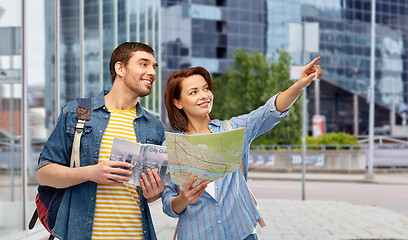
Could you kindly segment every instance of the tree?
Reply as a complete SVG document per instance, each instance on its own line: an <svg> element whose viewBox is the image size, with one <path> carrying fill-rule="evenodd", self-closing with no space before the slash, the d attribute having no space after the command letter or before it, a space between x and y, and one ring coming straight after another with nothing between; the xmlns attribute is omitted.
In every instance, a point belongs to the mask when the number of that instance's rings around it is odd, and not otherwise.
<svg viewBox="0 0 408 240"><path fill-rule="evenodd" d="M234 60L233 65L226 73L219 76L214 79L214 116L221 119L228 119L234 116L245 114L261 106L271 97L277 93L283 91L295 82L289 80L289 73L291 57L286 51L279 51L279 56L278 60L270 59L258 52L249 53L245 49L241 48L233 51ZM301 99L298 99L292 107L289 113L273 130L266 133L261 136L252 143L256 144L295 144L301 135L301 126L302 116Z"/></svg>

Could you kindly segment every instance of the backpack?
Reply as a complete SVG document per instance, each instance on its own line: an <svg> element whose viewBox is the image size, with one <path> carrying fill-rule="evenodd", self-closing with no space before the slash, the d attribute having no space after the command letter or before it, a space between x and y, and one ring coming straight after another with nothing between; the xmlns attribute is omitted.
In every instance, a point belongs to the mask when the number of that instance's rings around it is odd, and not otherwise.
<svg viewBox="0 0 408 240"><path fill-rule="evenodd" d="M52 229L54 228L56 220L59 207L63 197L65 193L65 189L58 189L51 187L38 185L38 192L36 196L36 209L34 212L29 224L29 228L30 230L34 227L37 220L39 218L42 224L50 234L49 240L55 239L52 233ZM79 154L80 142L81 136L85 126L85 121L90 120L91 110L91 98L78 98L77 121L72 150L70 162L70 167L80 167L80 161Z"/></svg>

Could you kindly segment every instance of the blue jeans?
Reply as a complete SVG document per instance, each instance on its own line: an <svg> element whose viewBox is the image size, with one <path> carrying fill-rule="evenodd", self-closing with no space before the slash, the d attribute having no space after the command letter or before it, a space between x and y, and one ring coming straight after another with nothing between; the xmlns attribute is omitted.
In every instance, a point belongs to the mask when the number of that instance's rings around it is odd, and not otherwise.
<svg viewBox="0 0 408 240"><path fill-rule="evenodd" d="M257 236L254 232L254 234L250 234L249 236L244 239L245 240L258 240Z"/></svg>

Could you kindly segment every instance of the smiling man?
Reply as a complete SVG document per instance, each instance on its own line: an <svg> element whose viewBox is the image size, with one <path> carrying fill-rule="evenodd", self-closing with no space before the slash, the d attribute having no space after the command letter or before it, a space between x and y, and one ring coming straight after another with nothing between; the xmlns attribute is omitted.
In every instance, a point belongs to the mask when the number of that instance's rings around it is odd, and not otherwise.
<svg viewBox="0 0 408 240"><path fill-rule="evenodd" d="M147 170L150 183L144 173L140 182L141 188L120 181L128 181L132 172L126 169L132 167L129 163L109 160L114 137L142 143L161 145L164 140L164 125L155 117L142 108L138 102L139 98L149 94L156 76L155 70L158 65L154 57L154 51L150 46L135 42L127 42L118 46L112 54L110 64L113 85L111 91L103 91L92 99L91 106L92 110L90 120L86 121L79 152L80 156L80 167L70 168L71 152L77 118L78 101L69 102L63 109L53 132L43 148L39 163L39 169L37 175L40 185L67 189L60 205L55 226L52 230L53 235L62 240L67 239L156 239L149 208L147 203L158 199L164 187L159 176L155 170Z"/></svg>

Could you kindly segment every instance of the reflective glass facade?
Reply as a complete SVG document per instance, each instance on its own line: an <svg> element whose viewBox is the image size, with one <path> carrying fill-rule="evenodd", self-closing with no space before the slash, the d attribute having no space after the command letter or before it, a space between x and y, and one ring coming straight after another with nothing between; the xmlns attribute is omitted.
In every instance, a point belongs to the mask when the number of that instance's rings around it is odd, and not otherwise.
<svg viewBox="0 0 408 240"><path fill-rule="evenodd" d="M200 65L206 67L211 73L222 73L232 64L231 51L241 46L250 51L258 51L269 56L276 56L278 49L289 50L289 23L314 22L319 23L319 53L306 54L308 61L320 54L321 58L319 63L324 70L324 77L320 97L320 113L325 115L330 130L335 131L340 130L352 133L353 117L353 94L358 95L360 110L358 121L362 132L368 128L368 106L365 100L370 79L371 0L338 0L334 1L312 0L254 0L250 1L240 0L233 1L225 0L162 0L162 62L164 74L183 67ZM397 112L405 107L408 101L408 90L407 24L408 1L378 0L376 5L375 88L376 114L376 126L390 124L390 110L394 108ZM314 86L311 85L308 105L310 121L315 112L314 101ZM303 65L301 52L291 52L295 65ZM399 115L397 124L402 119Z"/></svg>
<svg viewBox="0 0 408 240"><path fill-rule="evenodd" d="M265 8L265 1L261 0L246 1L244 0L230 1L224 0L194 0L190 1L176 0L162 0L162 29L161 27L163 49L162 53L163 69L170 70L175 70L185 67L201 65L206 67L210 72L219 73L225 72L228 67L231 66L233 59L230 52L239 47L243 47L249 51L253 51L266 52L266 20L267 12Z"/></svg>
<svg viewBox="0 0 408 240"><path fill-rule="evenodd" d="M366 131L368 124L368 112L365 100L370 82L371 11L371 0L328 1L308 0L288 1L282 2L268 0L267 4L269 9L268 16L269 25L277 26L281 25L286 26L291 22L319 22L319 33L320 49L318 54L310 54L310 59L318 55L322 57L320 63L325 72L324 81L343 90L342 97L338 96L334 97L326 95L339 93L333 92L320 94L320 113L325 115L332 130L341 130L355 133L350 129L352 125L353 103L350 99L350 94L356 94L360 96L360 111L358 119L361 131ZM376 126L391 125L389 113L392 109L398 110L403 109L408 100L407 55L407 28L405 23L408 6L408 1L400 1L378 0L376 4L375 84L376 118ZM288 49L288 31L275 31L271 29L268 33L268 52L273 53L279 48ZM300 64L300 56L294 53L294 59ZM309 113L315 113L315 106L309 106ZM314 85L310 90L314 93ZM312 104L315 100L312 95Z"/></svg>
<svg viewBox="0 0 408 240"><path fill-rule="evenodd" d="M291 22L298 22L302 21L319 23L319 30L320 50L318 54L322 57L320 63L325 72L324 80L340 88L357 94L365 98L370 81L371 1L363 0L329 1L300 0L298 1L267 1L269 11L268 18L272 25L281 25L285 26ZM378 107L382 107L386 109L397 108L407 102L407 89L408 85L407 72L407 63L408 59L405 53L408 49L407 40L406 12L408 7L408 1L383 1L379 0L376 5L375 88L375 99ZM276 49L281 48L287 49L288 31L278 32L271 30L268 35L271 47L267 50L273 53ZM322 105L322 114L330 116L330 108L334 107L334 103ZM375 122L384 124L388 120L388 116L378 115ZM345 107L339 107L338 111L346 111L349 106L345 101ZM317 54L309 56L314 58ZM342 122L337 122L338 126Z"/></svg>
<svg viewBox="0 0 408 240"><path fill-rule="evenodd" d="M22 50L22 6L21 2L0 1L0 40L1 44L0 49L0 236L13 233L15 231L23 229L24 201L24 168L22 158L22 134L23 130L22 123L22 88L23 82L22 77L23 73Z"/></svg>

